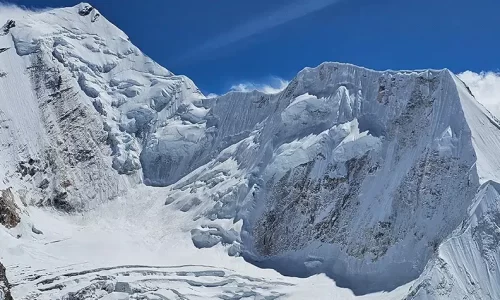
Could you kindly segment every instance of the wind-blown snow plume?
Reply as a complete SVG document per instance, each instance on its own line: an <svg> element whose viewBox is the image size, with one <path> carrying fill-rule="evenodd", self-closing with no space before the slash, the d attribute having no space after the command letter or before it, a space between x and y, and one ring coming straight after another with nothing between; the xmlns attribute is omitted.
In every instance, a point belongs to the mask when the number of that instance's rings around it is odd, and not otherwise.
<svg viewBox="0 0 500 300"><path fill-rule="evenodd" d="M308 1L294 1L287 5L277 10L263 14L249 21L206 42L178 59L178 61L182 61L196 57L219 49L274 28L294 20L326 8L343 0L310 0Z"/></svg>
<svg viewBox="0 0 500 300"><path fill-rule="evenodd" d="M468 85L478 101L488 108L491 112L497 116L500 116L500 73L490 72L486 72L476 73L471 71L467 71L458 75L460 79L464 81Z"/></svg>
<svg viewBox="0 0 500 300"><path fill-rule="evenodd" d="M27 12L41 12L46 11L51 9L53 8L30 8L9 3L0 1L0 14L4 15L8 15L11 18L17 18L21 16L26 15Z"/></svg>
<svg viewBox="0 0 500 300"><path fill-rule="evenodd" d="M281 78L273 77L269 83L265 83L245 82L233 85L230 90L240 92L250 92L256 90L262 92L266 94L275 94L280 92L288 86L289 82Z"/></svg>
<svg viewBox="0 0 500 300"><path fill-rule="evenodd" d="M234 84L230 87L229 92L242 92L246 93L254 91L258 91L267 94L271 95L272 94L276 94L284 90L288 85L289 81L283 79L278 77L273 76L269 80L265 82L245 81L240 83ZM205 97L210 98L215 98L221 96L221 95L214 93L210 93Z"/></svg>

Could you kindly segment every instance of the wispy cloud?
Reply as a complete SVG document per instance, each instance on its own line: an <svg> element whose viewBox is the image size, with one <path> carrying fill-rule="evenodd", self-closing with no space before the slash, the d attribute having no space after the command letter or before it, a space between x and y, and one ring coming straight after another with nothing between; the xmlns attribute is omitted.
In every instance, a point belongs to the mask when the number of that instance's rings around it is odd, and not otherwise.
<svg viewBox="0 0 500 300"><path fill-rule="evenodd" d="M241 25L214 38L209 40L180 57L177 61L184 61L188 59L199 58L201 56L243 40L276 27L318 11L341 1L343 0L295 0L277 10L260 15Z"/></svg>
<svg viewBox="0 0 500 300"><path fill-rule="evenodd" d="M478 101L482 103L485 107L498 117L500 118L500 73L490 72L485 72L477 73L469 71L465 71L457 76L467 84Z"/></svg>

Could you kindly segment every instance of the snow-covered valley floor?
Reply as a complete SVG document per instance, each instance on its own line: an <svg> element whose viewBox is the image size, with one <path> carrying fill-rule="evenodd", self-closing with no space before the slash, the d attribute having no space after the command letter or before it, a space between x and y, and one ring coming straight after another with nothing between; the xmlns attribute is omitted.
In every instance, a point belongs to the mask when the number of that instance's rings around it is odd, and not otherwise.
<svg viewBox="0 0 500 300"><path fill-rule="evenodd" d="M29 224L23 223L16 228L2 233L1 239L8 242L6 247L2 247L0 257L7 269L14 299L37 299L41 300L64 299L131 299L311 299L401 299L410 287L404 286L390 293L379 293L356 298L350 290L336 287L334 281L323 275L316 275L305 279L285 277L272 270L260 269L246 262L240 257L229 257L222 246L206 249L197 249L193 246L188 228L183 228L192 214L169 209L163 202L162 189L138 188L128 196L106 204L100 208L81 215L67 215L51 210L29 207ZM39 235L32 232L32 224L44 233Z"/></svg>

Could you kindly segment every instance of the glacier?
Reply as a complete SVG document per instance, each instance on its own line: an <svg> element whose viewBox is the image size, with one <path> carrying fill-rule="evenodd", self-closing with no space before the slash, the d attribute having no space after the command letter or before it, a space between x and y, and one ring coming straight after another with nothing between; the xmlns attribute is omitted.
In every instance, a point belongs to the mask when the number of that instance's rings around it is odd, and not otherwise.
<svg viewBox="0 0 500 300"><path fill-rule="evenodd" d="M0 171L4 174L0 187L0 263L0 299L300 299L500 299L500 185L500 158L495 151L500 147L500 121L481 104L464 82L448 70L376 71L349 64L328 62L299 72L283 91L274 94L235 91L207 99L187 76L176 75L159 65L133 45L128 37L88 3L76 6L35 12L6 6L0 15L0 92Z"/></svg>

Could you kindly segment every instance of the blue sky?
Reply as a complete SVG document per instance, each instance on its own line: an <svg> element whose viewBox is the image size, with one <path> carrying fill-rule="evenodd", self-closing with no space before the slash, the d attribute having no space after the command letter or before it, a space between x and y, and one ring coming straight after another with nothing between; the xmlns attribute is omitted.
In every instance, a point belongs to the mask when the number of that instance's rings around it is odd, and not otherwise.
<svg viewBox="0 0 500 300"><path fill-rule="evenodd" d="M232 88L259 87L268 84L278 88L282 83L280 78L288 80L304 67L317 65L324 61L336 61L352 63L375 69L397 69L448 68L457 73L469 70L476 72L485 71L498 71L500 67L500 0L417 0L249 0L88 0L108 19L122 29L141 50L171 71L189 76L206 93L222 93ZM66 0L16 0L7 2L31 7L50 7L71 6L81 2Z"/></svg>

